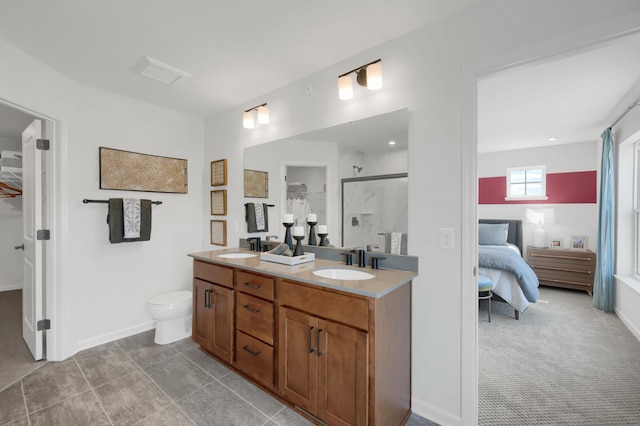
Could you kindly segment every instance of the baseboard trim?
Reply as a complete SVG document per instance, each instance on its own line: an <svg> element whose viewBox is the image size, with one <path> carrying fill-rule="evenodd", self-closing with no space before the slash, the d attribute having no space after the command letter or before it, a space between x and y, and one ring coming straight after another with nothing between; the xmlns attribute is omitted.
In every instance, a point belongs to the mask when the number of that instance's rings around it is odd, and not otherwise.
<svg viewBox="0 0 640 426"><path fill-rule="evenodd" d="M79 341L76 347L74 354L83 350L87 349L117 340L126 337L150 330L155 328L156 321L152 320L137 325L101 335Z"/></svg>
<svg viewBox="0 0 640 426"><path fill-rule="evenodd" d="M640 341L640 331L630 319L624 315L624 313L617 309L615 309L615 312L618 317L638 340Z"/></svg>
<svg viewBox="0 0 640 426"><path fill-rule="evenodd" d="M21 290L23 288L23 284L21 283L17 284L4 284L0 285L0 292L17 290Z"/></svg>
<svg viewBox="0 0 640 426"><path fill-rule="evenodd" d="M431 421L441 425L460 426L462 425L462 419L449 413L435 407L420 400L412 398L412 411L417 414Z"/></svg>

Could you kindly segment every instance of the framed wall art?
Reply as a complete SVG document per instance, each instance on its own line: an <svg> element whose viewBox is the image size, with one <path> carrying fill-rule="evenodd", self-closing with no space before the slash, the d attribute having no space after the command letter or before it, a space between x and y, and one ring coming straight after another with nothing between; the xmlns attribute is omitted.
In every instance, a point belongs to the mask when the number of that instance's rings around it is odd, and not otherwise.
<svg viewBox="0 0 640 426"><path fill-rule="evenodd" d="M176 158L158 156L103 147L99 147L99 164L100 176L99 189L120 190L187 194L188 189L187 176L187 160Z"/></svg>
<svg viewBox="0 0 640 426"><path fill-rule="evenodd" d="M226 246L227 244L226 239L227 241L226 230L226 220L210 220L210 237L212 245L217 245Z"/></svg>
<svg viewBox="0 0 640 426"><path fill-rule="evenodd" d="M268 196L268 172L245 169L244 172L244 197L267 198Z"/></svg>
<svg viewBox="0 0 640 426"><path fill-rule="evenodd" d="M222 160L211 161L211 186L222 186L227 184L227 159L220 159Z"/></svg>
<svg viewBox="0 0 640 426"><path fill-rule="evenodd" d="M211 215L223 215L223 216L227 214L227 190L213 190L210 195Z"/></svg>

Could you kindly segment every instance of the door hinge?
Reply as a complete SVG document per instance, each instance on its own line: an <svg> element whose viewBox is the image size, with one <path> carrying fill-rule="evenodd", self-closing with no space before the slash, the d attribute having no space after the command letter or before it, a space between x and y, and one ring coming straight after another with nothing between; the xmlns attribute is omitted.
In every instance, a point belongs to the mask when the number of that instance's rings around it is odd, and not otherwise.
<svg viewBox="0 0 640 426"><path fill-rule="evenodd" d="M46 229L41 229L43 230L38 230L36 234L36 239L39 240L50 240L50 230Z"/></svg>
<svg viewBox="0 0 640 426"><path fill-rule="evenodd" d="M44 319L37 322L37 331L49 330L50 328L50 320L48 319Z"/></svg>
<svg viewBox="0 0 640 426"><path fill-rule="evenodd" d="M37 139L36 142L36 148L40 150L49 150L50 148L50 140L46 139Z"/></svg>

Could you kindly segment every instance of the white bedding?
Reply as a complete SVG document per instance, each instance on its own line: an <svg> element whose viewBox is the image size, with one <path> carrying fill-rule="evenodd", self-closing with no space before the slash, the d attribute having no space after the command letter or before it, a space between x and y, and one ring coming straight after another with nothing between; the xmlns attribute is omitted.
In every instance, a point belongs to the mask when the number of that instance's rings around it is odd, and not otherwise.
<svg viewBox="0 0 640 426"><path fill-rule="evenodd" d="M499 296L515 309L524 314L530 303L526 298L513 273L498 269L479 267L478 273L490 277L493 282L493 293ZM509 244L507 245L521 254L517 246Z"/></svg>

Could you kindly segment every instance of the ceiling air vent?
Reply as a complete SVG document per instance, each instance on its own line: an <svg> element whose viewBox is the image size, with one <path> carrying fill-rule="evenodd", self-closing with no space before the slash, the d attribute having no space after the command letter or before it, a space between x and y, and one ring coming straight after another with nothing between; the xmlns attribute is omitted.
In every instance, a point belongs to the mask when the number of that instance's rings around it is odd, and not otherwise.
<svg viewBox="0 0 640 426"><path fill-rule="evenodd" d="M142 57L134 67L134 70L141 75L151 79L168 85L172 85L183 78L192 76L188 73L149 57Z"/></svg>

